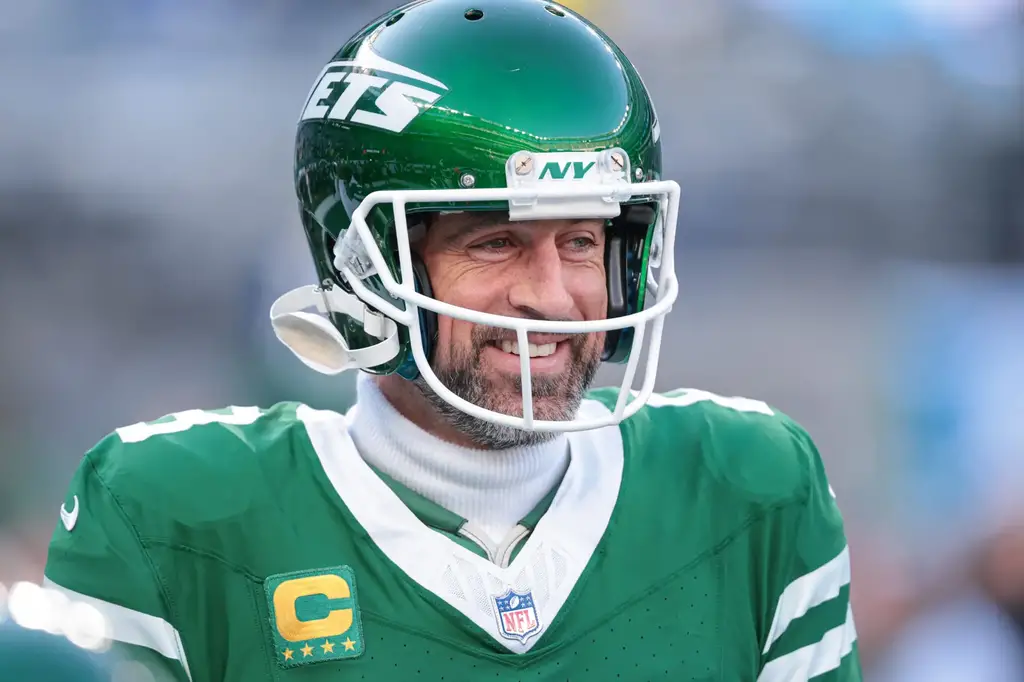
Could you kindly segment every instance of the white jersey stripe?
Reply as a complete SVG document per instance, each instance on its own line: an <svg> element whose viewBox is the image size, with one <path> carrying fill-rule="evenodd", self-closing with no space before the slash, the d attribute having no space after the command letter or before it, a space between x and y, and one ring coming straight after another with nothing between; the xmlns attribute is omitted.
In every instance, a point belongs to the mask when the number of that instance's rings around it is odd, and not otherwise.
<svg viewBox="0 0 1024 682"><path fill-rule="evenodd" d="M804 615L812 608L837 596L841 588L850 582L849 548L845 547L836 557L817 569L794 580L785 588L778 602L772 624L762 653L767 654L771 646L785 631L792 621Z"/></svg>
<svg viewBox="0 0 1024 682"><path fill-rule="evenodd" d="M192 680L179 633L172 625L163 619L73 591L63 587L48 578L44 578L43 584L45 588L59 592L74 602L84 603L93 607L104 617L109 629L106 634L112 640L126 644L143 647L156 651L166 658L179 662L190 680Z"/></svg>
<svg viewBox="0 0 1024 682"><path fill-rule="evenodd" d="M852 611L848 605L845 623L830 630L816 643L802 648L780 657L766 664L757 678L757 682L805 682L840 667L843 658L850 654L857 636Z"/></svg>

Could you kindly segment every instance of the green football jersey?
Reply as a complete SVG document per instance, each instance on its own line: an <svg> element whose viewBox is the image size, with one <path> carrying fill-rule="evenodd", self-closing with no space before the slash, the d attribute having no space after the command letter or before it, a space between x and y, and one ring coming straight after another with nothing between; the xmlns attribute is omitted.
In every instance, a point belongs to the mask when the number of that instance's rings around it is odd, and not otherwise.
<svg viewBox="0 0 1024 682"><path fill-rule="evenodd" d="M850 564L842 522L813 441L793 421L758 401L686 390L653 396L648 405L618 426L569 434L570 464L558 488L497 548L475 541L470 524L374 471L358 454L346 426L358 410L343 415L293 403L187 412L118 429L86 454L74 478L52 540L45 572L48 585L97 608L106 618L108 635L121 652L150 666L156 679L200 682L491 681L713 680L774 682L860 680L854 623L849 604ZM593 391L581 409L596 417L615 407L616 389Z"/></svg>

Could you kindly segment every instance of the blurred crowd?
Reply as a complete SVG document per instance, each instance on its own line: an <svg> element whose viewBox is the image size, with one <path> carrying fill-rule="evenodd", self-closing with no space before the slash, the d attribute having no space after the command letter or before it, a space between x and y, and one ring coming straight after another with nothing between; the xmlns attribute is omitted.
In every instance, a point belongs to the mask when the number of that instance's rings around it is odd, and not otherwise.
<svg viewBox="0 0 1024 682"><path fill-rule="evenodd" d="M847 521L854 569L853 596L867 679L885 682L1024 681L1024 283L1024 12L1015 0L574 0L565 3L604 26L643 73L662 121L666 173L684 188L678 239L681 299L669 320L658 388L688 386L767 400L803 423L819 444ZM291 183L291 145L299 104L323 62L350 32L392 6L391 0L207 2L0 0L0 621L11 621L7 595L40 579L47 545L72 472L86 449L115 427L187 408L297 400L342 410L353 400L352 377L329 379L306 371L272 338L266 311L277 293L312 280L313 272L298 223Z"/></svg>

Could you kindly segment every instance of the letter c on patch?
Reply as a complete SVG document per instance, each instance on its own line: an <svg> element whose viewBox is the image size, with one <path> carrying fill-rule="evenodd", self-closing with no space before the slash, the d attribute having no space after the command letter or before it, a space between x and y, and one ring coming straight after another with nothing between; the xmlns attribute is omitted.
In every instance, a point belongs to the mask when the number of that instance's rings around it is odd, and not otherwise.
<svg viewBox="0 0 1024 682"><path fill-rule="evenodd" d="M342 577L332 574L321 575L291 580L281 583L274 592L273 599L278 630L285 639L292 642L317 639L339 635L348 630L353 622L353 612L351 608L344 608L333 610L324 618L306 621L299 620L296 610L296 602L300 597L323 594L329 599L345 599L351 596L350 586Z"/></svg>

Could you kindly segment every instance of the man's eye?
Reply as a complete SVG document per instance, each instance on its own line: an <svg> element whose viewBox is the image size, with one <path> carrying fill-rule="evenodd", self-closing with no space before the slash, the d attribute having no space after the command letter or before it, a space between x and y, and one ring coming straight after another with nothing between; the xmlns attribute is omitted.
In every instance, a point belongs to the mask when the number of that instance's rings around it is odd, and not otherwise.
<svg viewBox="0 0 1024 682"><path fill-rule="evenodd" d="M589 237L581 236L573 238L569 242L569 246L574 249L579 250L584 250L596 246L596 241Z"/></svg>
<svg viewBox="0 0 1024 682"><path fill-rule="evenodd" d="M474 248L489 250L500 250L508 247L511 245L511 241L507 238L495 238L476 244Z"/></svg>

